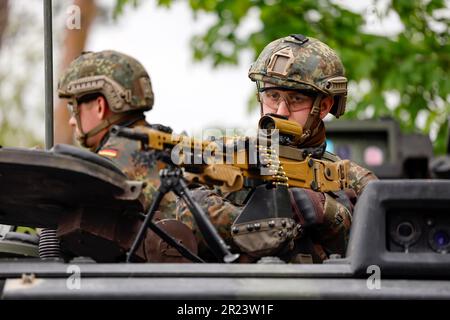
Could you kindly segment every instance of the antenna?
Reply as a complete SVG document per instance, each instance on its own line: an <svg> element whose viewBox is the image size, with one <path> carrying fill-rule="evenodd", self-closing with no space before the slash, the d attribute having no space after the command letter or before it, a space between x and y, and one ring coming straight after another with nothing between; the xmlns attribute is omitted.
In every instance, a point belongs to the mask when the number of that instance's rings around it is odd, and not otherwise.
<svg viewBox="0 0 450 320"><path fill-rule="evenodd" d="M448 116L447 121L447 149L446 151L447 155L450 155L450 116Z"/></svg>
<svg viewBox="0 0 450 320"><path fill-rule="evenodd" d="M47 150L53 147L54 139L53 116L53 63L52 40L52 0L43 0L44 20L44 57L45 79L45 147Z"/></svg>

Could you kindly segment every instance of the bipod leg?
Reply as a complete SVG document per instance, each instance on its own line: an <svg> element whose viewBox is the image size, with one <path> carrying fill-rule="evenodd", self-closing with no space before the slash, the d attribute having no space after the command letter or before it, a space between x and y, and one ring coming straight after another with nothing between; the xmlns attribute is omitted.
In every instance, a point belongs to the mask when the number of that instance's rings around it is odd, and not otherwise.
<svg viewBox="0 0 450 320"><path fill-rule="evenodd" d="M208 246L220 261L227 263L230 263L239 258L239 254L234 254L230 252L228 247L215 228L203 210L194 200L189 193L188 188L181 174L181 170L180 169L178 180L173 186L173 190L186 204L193 215L196 222Z"/></svg>
<svg viewBox="0 0 450 320"><path fill-rule="evenodd" d="M156 212L159 207L161 201L167 192L165 187L162 183L156 192L156 196L152 203L150 208L139 230L137 235L134 240L132 245L126 256L126 263L131 262L131 258L135 252L142 241L145 234L146 230L152 222L152 220Z"/></svg>
<svg viewBox="0 0 450 320"><path fill-rule="evenodd" d="M193 262L205 263L205 261L199 257L187 248L182 244L178 242L170 235L168 233L152 222L150 222L148 226L152 231L165 241L171 246L175 248L182 256L192 261Z"/></svg>
<svg viewBox="0 0 450 320"><path fill-rule="evenodd" d="M164 196L173 189L174 181L176 174L173 170L165 169L160 171L161 184L156 193L156 196L152 203L136 237L129 251L126 256L126 263L131 262L131 258L136 251L143 239L147 228L149 228L170 245L176 249L182 256L194 262L205 262L183 245L175 240L175 239L162 229L157 226L152 220Z"/></svg>

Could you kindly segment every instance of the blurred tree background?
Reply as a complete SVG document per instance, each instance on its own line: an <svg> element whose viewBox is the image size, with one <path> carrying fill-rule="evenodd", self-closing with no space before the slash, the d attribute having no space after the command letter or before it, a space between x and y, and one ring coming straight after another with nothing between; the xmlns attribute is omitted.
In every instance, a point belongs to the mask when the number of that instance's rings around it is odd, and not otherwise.
<svg viewBox="0 0 450 320"><path fill-rule="evenodd" d="M418 129L429 134L434 141L435 151L439 153L445 153L448 118L450 111L450 82L448 78L450 61L449 26L449 0L400 0L372 1L364 12L355 12L344 6L345 1L329 0L189 0L189 4L194 14L205 13L213 15L217 18L204 33L193 35L191 43L194 60L210 60L215 67L227 64L238 64L241 51L251 50L255 58L265 45L277 38L293 33L299 33L318 38L336 50L343 60L350 83L350 92L345 119L375 119L387 116L392 116L399 121L403 131L408 132ZM402 26L401 30L393 34L390 29L375 33L367 31L367 25L379 23L393 14L400 20ZM242 27L248 17L255 12L260 22L259 31L247 33ZM119 16L126 5L138 6L140 2L136 0L116 0L114 15ZM157 0L159 5L169 8L177 0ZM249 101L249 109L256 107L256 101Z"/></svg>
<svg viewBox="0 0 450 320"><path fill-rule="evenodd" d="M318 38L336 50L343 60L351 84L345 118L372 119L388 116L396 118L405 132L419 130L431 135L437 153L443 153L445 149L450 105L450 84L448 80L450 53L449 34L450 0L365 0L366 8L357 10L348 5L359 1L333 0L154 0L160 7L169 8L176 2L186 2L195 16L206 15L213 17L211 24L199 34L193 34L191 41L192 55L195 60L210 61L213 68L238 63L243 53L251 53L255 59L265 45L277 38L293 33L300 33ZM10 13L11 0L0 0L0 115L0 145L33 146L41 140L24 125L19 125L25 116L29 121L43 123L42 114L23 106L39 103L34 100L44 78L38 62L43 59L42 21L29 14L31 10L41 10L41 2L30 2ZM101 8L97 12L98 19L106 15L119 18L126 6L137 7L144 1L132 0L116 0L114 10L106 12ZM66 5L71 2L84 6L96 0L54 1L55 26L65 12ZM78 45L74 51L67 50L54 59L62 66L85 45ZM382 23L393 15L401 27L397 30L391 30ZM67 35L55 34L55 48L68 39ZM12 69L11 59L20 59L20 68ZM249 110L257 105L253 94L249 101ZM71 138L69 130L67 135L56 134L69 142ZM254 21L257 27L248 28L248 20ZM31 79L29 75L42 74L37 80ZM370 25L379 27L376 33L371 30ZM33 34L25 39L23 34ZM16 18L7 19L13 13Z"/></svg>
<svg viewBox="0 0 450 320"><path fill-rule="evenodd" d="M0 144L36 146L41 142L35 137L34 133L23 124L26 113L31 117L36 117L36 114L31 114L24 106L24 97L23 92L32 92L35 84L29 80L29 73L36 72L36 66L43 55L38 50L28 50L30 44L24 43L20 37L22 33L27 32L32 28L40 25L36 19L25 10L20 10L16 13L23 18L19 20L10 19L10 1L6 0L0 0L0 49L2 52L2 58L0 62ZM18 60L22 70L12 70L11 60L13 56ZM13 48L9 45L13 42L22 42L22 44Z"/></svg>
<svg viewBox="0 0 450 320"><path fill-rule="evenodd" d="M42 1L20 1L0 0L0 145L5 146L34 147L44 147L43 138L39 133L44 126L44 114L43 87L44 79L43 52L44 48L43 33ZM60 62L54 64L54 76L56 80L60 70L67 66L84 48L89 27L95 15L104 20L105 12L97 12L94 4L96 0L60 0L53 2L53 25L54 61ZM55 110L55 143L72 143L72 130L67 124L69 117L65 103L56 99ZM81 30L69 30L63 27L67 17L67 10L71 4L80 7L81 17Z"/></svg>

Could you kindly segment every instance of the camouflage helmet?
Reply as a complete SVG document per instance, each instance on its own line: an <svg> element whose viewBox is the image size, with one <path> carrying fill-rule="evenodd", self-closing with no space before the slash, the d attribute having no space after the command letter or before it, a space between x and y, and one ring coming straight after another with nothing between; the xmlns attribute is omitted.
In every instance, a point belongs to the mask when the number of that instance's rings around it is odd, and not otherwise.
<svg viewBox="0 0 450 320"><path fill-rule="evenodd" d="M330 112L338 117L344 113L347 93L347 79L344 75L345 71L342 62L335 52L325 44L317 39L297 34L276 40L267 45L253 64L250 69L248 74L250 79L257 82L259 89L262 83L270 83L274 85L288 89L313 91L334 97L334 103Z"/></svg>
<svg viewBox="0 0 450 320"><path fill-rule="evenodd" d="M108 50L97 52L86 52L81 55L71 63L61 78L58 84L58 94L60 98L79 98L87 94L100 93L105 97L112 112L119 113L136 110L149 110L153 107L154 97L150 79L148 74L140 62L133 58L117 51Z"/></svg>

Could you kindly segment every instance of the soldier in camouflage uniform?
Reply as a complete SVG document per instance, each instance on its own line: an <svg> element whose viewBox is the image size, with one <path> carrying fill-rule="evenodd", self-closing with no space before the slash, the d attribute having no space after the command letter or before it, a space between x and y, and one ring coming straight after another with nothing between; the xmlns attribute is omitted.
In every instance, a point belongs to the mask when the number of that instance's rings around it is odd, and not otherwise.
<svg viewBox="0 0 450 320"><path fill-rule="evenodd" d="M274 41L267 45L249 71L249 79L256 82L262 115L272 113L284 116L301 124L304 132L298 147L307 149L319 159L331 161L339 160L337 156L325 151L325 128L322 120L329 112L337 118L344 113L347 93L347 80L344 75L344 68L339 58L333 50L319 40L301 35L292 35ZM343 192L332 192L324 193L298 188L290 188L291 203L295 220L301 225L310 239L309 251L314 262L321 262L332 254L345 254L352 217L353 205L369 181L376 179L374 174L351 161L349 173L350 189ZM232 194L224 198L204 188L193 191L193 195L209 215L221 234L228 243L233 245L231 227L242 208L236 199L243 198ZM182 220L195 230L196 228L189 212L181 202L177 208ZM302 262L298 255L291 255L289 259L293 262ZM250 255L250 259L245 261L255 261L258 257ZM301 248L296 251L301 253Z"/></svg>
<svg viewBox="0 0 450 320"><path fill-rule="evenodd" d="M111 160L132 180L146 181L147 185L144 191L146 209L150 206L154 194L160 182L158 172L165 165L150 157L144 157L140 149L140 142L117 137L110 137L109 128L113 125L119 125L131 128L147 127L151 126L145 120L144 112L152 109L154 97L150 79L148 74L139 61L122 53L114 51L85 52L72 62L62 76L58 85L58 97L69 99L69 104L72 114L69 124L75 128L76 137L82 146ZM175 197L171 192L162 201L160 211L165 215L170 216L174 212L175 204Z"/></svg>

